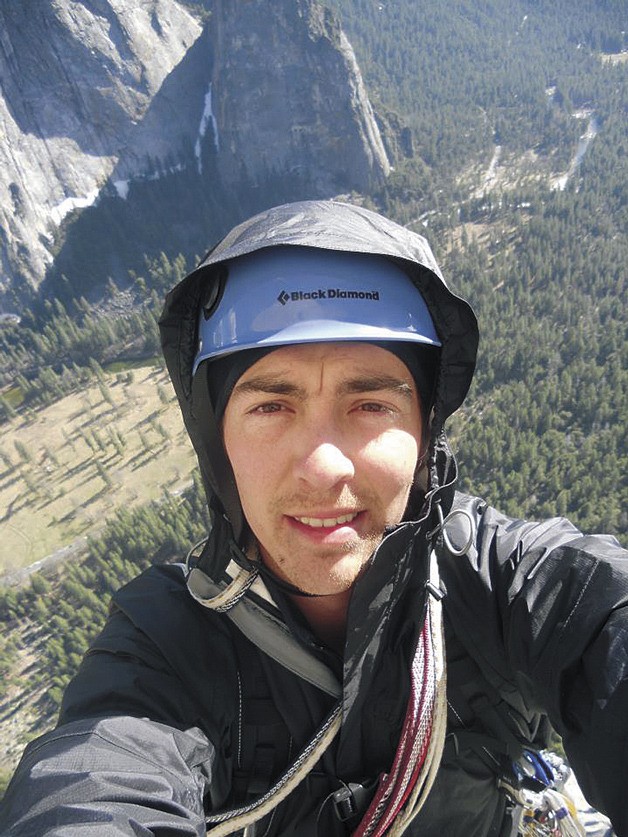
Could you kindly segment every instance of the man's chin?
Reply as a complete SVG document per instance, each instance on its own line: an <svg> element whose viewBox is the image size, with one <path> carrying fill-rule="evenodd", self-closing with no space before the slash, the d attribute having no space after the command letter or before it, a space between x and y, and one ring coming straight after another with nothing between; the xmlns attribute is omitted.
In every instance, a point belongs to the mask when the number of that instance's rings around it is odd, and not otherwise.
<svg viewBox="0 0 628 837"><path fill-rule="evenodd" d="M263 547L260 551L262 559L266 565L277 577L309 595L326 596L345 593L353 586L362 573L382 537L370 539L356 538L341 544L325 545L319 544L313 549L304 549L302 544L295 544L294 549L277 560L273 559ZM295 555L299 556L298 561L293 560Z"/></svg>
<svg viewBox="0 0 628 837"><path fill-rule="evenodd" d="M352 588L362 573L368 560L368 556L359 559L354 557L350 559L346 555L335 562L333 566L329 568L325 574L300 574L299 578L291 582L306 594L321 596L329 596L345 594Z"/></svg>

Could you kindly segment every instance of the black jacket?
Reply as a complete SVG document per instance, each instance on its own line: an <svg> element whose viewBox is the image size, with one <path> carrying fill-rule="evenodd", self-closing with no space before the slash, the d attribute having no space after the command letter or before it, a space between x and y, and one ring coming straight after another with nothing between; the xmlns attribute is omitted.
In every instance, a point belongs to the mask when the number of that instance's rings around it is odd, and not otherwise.
<svg viewBox="0 0 628 837"><path fill-rule="evenodd" d="M241 753L249 735L266 736L270 780L284 769L331 709L334 700L254 648L225 616L207 610L190 598L180 565L150 569L117 594L112 616L67 690L59 727L28 747L3 805L2 835L88 834L97 822L97 835L138 834L205 834L204 813L244 800L252 775L237 776L253 770L251 755ZM504 700L522 740L539 738L544 710L563 737L567 751L588 799L611 816L618 834L628 834L628 808L625 798L628 721L628 684L625 679L628 582L626 553L606 538L583 537L564 519L538 524L509 520L473 497L457 496L454 508L467 507L478 523L475 545L464 558L441 553L441 574L446 594L450 711L448 744L433 792L408 833L419 835L486 835L502 815L505 796L497 787L498 774L477 753L470 730L490 741L496 735L490 713ZM322 835L347 833L324 798L343 782L372 780L394 748L403 690L387 671L365 695L356 717L349 710L340 737L309 781L297 789L257 834L305 835L318 817ZM314 645L314 652L340 677L340 661ZM254 654L258 657L253 686L241 675ZM389 668L396 651L387 641L381 668ZM352 666L344 662L345 690L351 690ZM314 644L301 625L294 626L303 643Z"/></svg>
<svg viewBox="0 0 628 837"><path fill-rule="evenodd" d="M478 332L472 310L445 286L425 240L366 210L332 202L309 202L270 210L234 230L168 298L161 324L164 351L189 433L197 452L214 524L198 570L218 582L232 559L247 564L237 547L246 539L246 526L201 373L192 378L197 310L224 260L269 245L315 246L383 254L401 263L423 293L443 344L431 429L430 456L410 518L386 536L353 590L344 660L318 644L278 589L268 582L275 603L264 605L341 685L343 715L340 735L307 780L254 833L273 835L341 835L352 831L336 817L329 795L343 783L370 784L391 767L409 693L408 665L425 608L428 552L437 549L444 599L449 701L448 734L443 760L431 794L408 834L443 836L500 834L506 796L498 788L499 776L522 742L544 743L547 715L564 739L566 749L589 801L611 816L618 834L628 834L628 809L623 793L628 764L628 610L628 565L625 552L611 538L583 536L563 519L535 524L507 519L478 499L454 494L456 467L444 433L444 420L461 404L472 378ZM232 805L265 788L303 748L334 704L335 699L254 647L226 616L205 609L189 595L181 567L150 569L116 595L113 614L66 692L58 729L28 747L5 799L0 824L7 835L205 834L205 813ZM463 557L452 553L437 530L440 516L455 547L471 539Z"/></svg>

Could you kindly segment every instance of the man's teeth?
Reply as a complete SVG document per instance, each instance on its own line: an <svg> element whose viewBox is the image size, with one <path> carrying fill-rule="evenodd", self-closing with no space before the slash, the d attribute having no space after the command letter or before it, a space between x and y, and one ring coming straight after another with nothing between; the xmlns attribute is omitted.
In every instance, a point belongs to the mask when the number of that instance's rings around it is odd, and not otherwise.
<svg viewBox="0 0 628 837"><path fill-rule="evenodd" d="M357 517L357 513L352 513L333 518L325 518L295 517L296 520L305 525L317 528L327 527L328 528L348 523Z"/></svg>

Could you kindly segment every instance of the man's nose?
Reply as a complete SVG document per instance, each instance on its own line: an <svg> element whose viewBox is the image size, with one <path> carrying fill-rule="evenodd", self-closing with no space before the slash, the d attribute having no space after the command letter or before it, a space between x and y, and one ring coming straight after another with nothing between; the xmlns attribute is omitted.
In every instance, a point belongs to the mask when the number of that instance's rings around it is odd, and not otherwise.
<svg viewBox="0 0 628 837"><path fill-rule="evenodd" d="M320 442L296 463L296 477L315 488L323 490L331 488L339 483L352 479L355 473L353 462L338 445L330 442Z"/></svg>

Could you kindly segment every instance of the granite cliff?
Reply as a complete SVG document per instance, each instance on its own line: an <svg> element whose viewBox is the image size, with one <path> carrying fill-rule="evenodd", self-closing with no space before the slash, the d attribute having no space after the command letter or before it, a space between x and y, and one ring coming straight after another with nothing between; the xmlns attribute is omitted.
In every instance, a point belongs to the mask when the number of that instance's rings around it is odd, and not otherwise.
<svg viewBox="0 0 628 837"><path fill-rule="evenodd" d="M119 280L147 254L166 251L198 254L237 217L282 198L328 196L353 190L366 192L387 176L390 166L353 51L334 17L315 0L208 0L206 23L176 0L46 0L37 4L3 4L0 8L0 120L0 311L17 310L48 279L55 283L63 273L73 292L82 292L112 276Z"/></svg>
<svg viewBox="0 0 628 837"><path fill-rule="evenodd" d="M121 157L127 157L126 170L139 176L147 155L162 156L181 142L184 125L192 115L183 113L184 119L163 119L151 137L144 131L142 148L134 136L164 83L202 32L199 22L173 0L143 0L139 2L46 0L41 3L8 3L0 5L0 57L2 141L0 145L0 291L5 300L10 289L16 287L20 296L24 285L37 286L53 260L59 227L70 213L94 203ZM185 101L176 97L171 106L185 110Z"/></svg>
<svg viewBox="0 0 628 837"><path fill-rule="evenodd" d="M214 51L212 79L212 106L220 134L215 138L218 167L227 183L236 183L243 175L249 183L261 182L273 172L303 173L321 194L353 189L362 190L376 185L389 172L389 164L351 45L330 11L310 0L293 0L287 3L269 3L264 0L240 3L229 0L215 0L209 29Z"/></svg>

